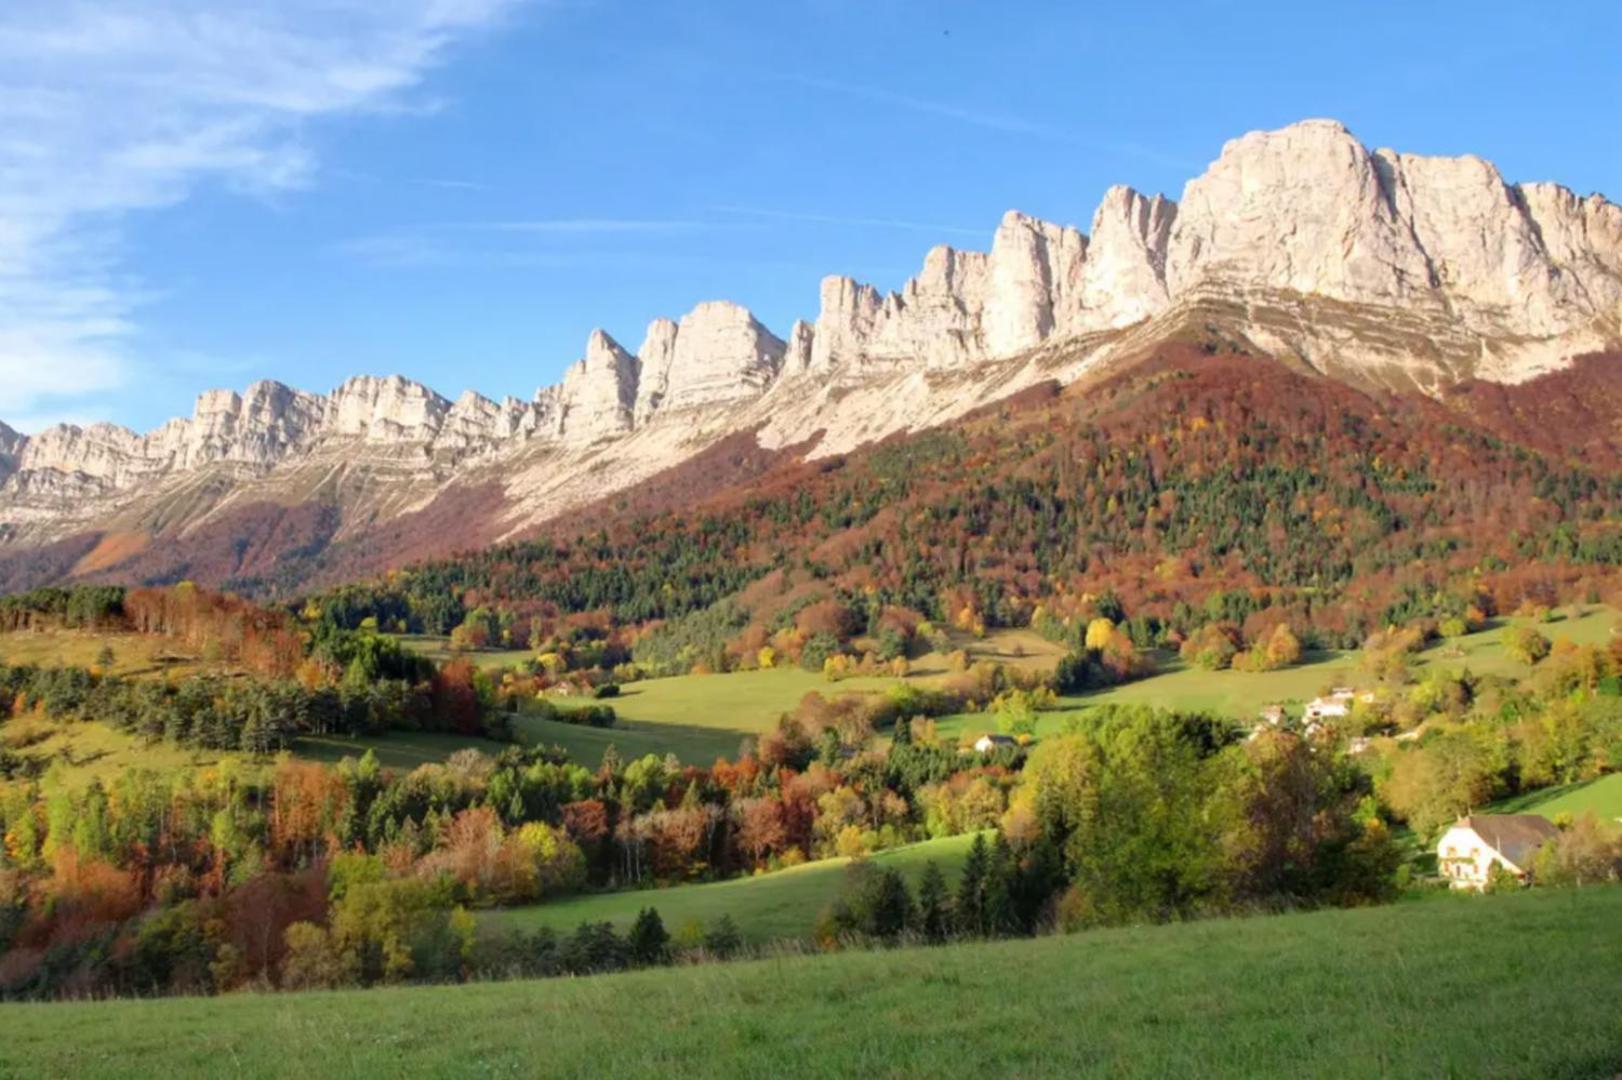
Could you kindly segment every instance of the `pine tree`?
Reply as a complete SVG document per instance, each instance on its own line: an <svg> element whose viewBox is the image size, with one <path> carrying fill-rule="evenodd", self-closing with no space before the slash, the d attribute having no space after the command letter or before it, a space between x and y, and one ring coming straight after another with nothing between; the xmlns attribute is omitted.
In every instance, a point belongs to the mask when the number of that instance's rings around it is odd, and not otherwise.
<svg viewBox="0 0 1622 1080"><path fill-rule="evenodd" d="M704 936L704 946L707 951L716 957L724 959L734 955L743 945L742 936L730 915L724 913Z"/></svg>
<svg viewBox="0 0 1622 1080"><path fill-rule="evenodd" d="M905 879L898 870L884 869L880 874L877 884L877 893L871 914L872 924L871 931L876 937L887 938L896 937L911 927L915 921L913 901Z"/></svg>
<svg viewBox="0 0 1622 1080"><path fill-rule="evenodd" d="M985 889L988 866L988 853L983 834L976 836L964 865L960 881L956 907L958 931L967 936L979 936L985 933Z"/></svg>
<svg viewBox="0 0 1622 1080"><path fill-rule="evenodd" d="M1015 877L1018 872L1018 864L1004 836L1000 832L992 848L990 860L985 877L983 923L987 934L997 936L1012 933L1019 927L1014 904Z"/></svg>
<svg viewBox="0 0 1622 1080"><path fill-rule="evenodd" d="M670 938L656 909L649 907L640 912L630 932L627 943L632 964L639 966L654 966L668 962Z"/></svg>
<svg viewBox="0 0 1622 1080"><path fill-rule="evenodd" d="M918 923L920 931L929 942L941 942L947 937L950 929L946 880L938 865L932 860L927 863L918 887Z"/></svg>

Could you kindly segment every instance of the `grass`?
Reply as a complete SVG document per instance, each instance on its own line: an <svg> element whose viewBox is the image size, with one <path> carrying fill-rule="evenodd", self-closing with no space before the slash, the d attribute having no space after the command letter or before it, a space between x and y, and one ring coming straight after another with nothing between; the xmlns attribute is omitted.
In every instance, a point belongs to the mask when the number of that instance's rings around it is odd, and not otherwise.
<svg viewBox="0 0 1622 1080"><path fill-rule="evenodd" d="M397 1076L542 1075L562 1077L934 1076L1127 1077L1609 1077L1622 1070L1615 975L1622 962L1622 887L1447 898L1431 903L1105 931L1065 938L802 957L564 980L322 993L0 1006L0 1076Z"/></svg>
<svg viewBox="0 0 1622 1080"><path fill-rule="evenodd" d="M684 762L706 764L719 756L736 757L742 739L770 731L783 713L792 711L805 695L880 694L907 681L927 685L949 672L947 656L932 652L915 660L907 680L887 676L857 677L831 682L822 676L793 666L716 675L686 675L644 680L623 685L619 696L605 702L614 708L619 719L614 729L592 729L520 716L515 725L525 742L564 746L575 760L595 765L610 742L623 757L674 753ZM1052 668L1064 650L1027 630L999 630L980 640L957 634L952 644L968 652L972 660L993 660L1025 667ZM570 707L567 698L559 706Z"/></svg>
<svg viewBox="0 0 1622 1080"><path fill-rule="evenodd" d="M1525 618L1512 618L1501 621L1492 628L1432 648L1422 655L1419 670L1432 665L1453 668L1466 667L1476 675L1498 675L1515 678L1526 676L1532 668L1508 655L1500 642L1504 627L1511 625L1532 625L1552 641L1567 639L1577 644L1598 645L1610 641L1613 627L1619 626L1619 613L1614 609L1601 606L1580 605L1557 613L1553 621L1543 622Z"/></svg>
<svg viewBox="0 0 1622 1080"><path fill-rule="evenodd" d="M65 779L70 786L88 785L95 778L107 783L122 771L137 768L163 771L182 768L200 768L218 763L224 755L218 751L189 749L166 743L146 745L132 736L102 724L93 722L58 724L35 714L6 720L0 727L0 742L16 748L20 756L59 759L66 768Z"/></svg>
<svg viewBox="0 0 1622 1080"><path fill-rule="evenodd" d="M293 754L303 758L333 764L346 757L359 758L370 750L382 766L407 772L423 764L443 762L458 750L473 748L492 755L499 754L508 744L482 738L442 733L396 732L384 736L358 737L339 735L305 736L295 740Z"/></svg>
<svg viewBox="0 0 1622 1080"><path fill-rule="evenodd" d="M566 933L585 921L609 921L626 928L644 907L655 907L672 934L693 920L707 928L723 915L730 915L746 938L756 943L809 938L818 914L838 896L850 859L821 860L767 874L718 882L574 897L549 903L489 912L482 917L488 925L527 930L547 926ZM967 835L913 844L874 854L871 863L900 870L915 884L929 861L935 861L954 889L973 838Z"/></svg>
<svg viewBox="0 0 1622 1080"><path fill-rule="evenodd" d="M1612 773L1589 781L1542 789L1500 801L1490 808L1491 813L1531 813L1550 818L1565 812L1577 817L1590 812L1602 820L1622 820L1622 773Z"/></svg>
<svg viewBox="0 0 1622 1080"><path fill-rule="evenodd" d="M532 657L533 653L527 649L489 649L455 652L450 647L448 636L434 635L399 635L400 644L440 664L454 658L468 659L478 669L488 671L505 669Z"/></svg>
<svg viewBox="0 0 1622 1080"><path fill-rule="evenodd" d="M623 761L653 753L659 757L672 752L684 763L706 765L719 757L736 758L745 733L723 729L673 723L654 723L620 720L611 728L604 729L545 720L532 716L520 715L513 718L514 732L522 744L536 746L560 746L567 750L572 761L594 767L600 762L607 747L613 745ZM605 702L618 710L617 700Z"/></svg>
<svg viewBox="0 0 1622 1080"><path fill-rule="evenodd" d="M166 638L151 635L66 629L0 631L0 662L17 665L94 667L103 647L112 647L115 659L109 673L121 676L138 677L161 675L183 677L211 670L228 670L226 665L204 663L200 657L192 658L187 649ZM166 656L187 658L165 662L157 658Z"/></svg>

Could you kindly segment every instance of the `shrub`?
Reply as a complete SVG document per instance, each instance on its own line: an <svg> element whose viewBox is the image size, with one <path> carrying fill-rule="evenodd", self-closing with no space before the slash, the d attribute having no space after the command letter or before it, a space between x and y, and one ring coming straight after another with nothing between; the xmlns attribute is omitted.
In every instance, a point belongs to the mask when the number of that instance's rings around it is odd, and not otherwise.
<svg viewBox="0 0 1622 1080"><path fill-rule="evenodd" d="M1506 650L1511 657L1523 663L1535 665L1549 655L1551 646L1548 638L1531 626L1513 626L1506 629L1502 636L1502 642Z"/></svg>
<svg viewBox="0 0 1622 1080"><path fill-rule="evenodd" d="M840 641L830 633L819 633L812 636L802 647L800 663L805 670L820 673L825 671L828 659L841 653Z"/></svg>

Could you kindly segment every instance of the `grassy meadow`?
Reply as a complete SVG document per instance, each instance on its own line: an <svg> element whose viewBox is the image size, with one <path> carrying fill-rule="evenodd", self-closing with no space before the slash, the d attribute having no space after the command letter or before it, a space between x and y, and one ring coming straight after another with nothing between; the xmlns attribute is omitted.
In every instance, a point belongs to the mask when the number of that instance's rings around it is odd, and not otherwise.
<svg viewBox="0 0 1622 1080"><path fill-rule="evenodd" d="M623 933L644 907L655 907L669 931L675 934L691 921L707 928L723 915L730 915L747 941L760 943L791 939L809 939L818 914L838 897L850 859L835 858L745 878L656 889L578 896L538 905L492 911L482 915L487 924L527 930L547 926L565 934L583 922L612 921ZM876 853L868 859L873 865L894 868L906 875L914 886L929 862L935 862L954 889L974 836L966 835L917 843Z"/></svg>
<svg viewBox="0 0 1622 1080"><path fill-rule="evenodd" d="M1490 808L1492 813L1531 813L1551 818L1566 812L1577 818L1589 812L1601 819L1622 821L1622 773L1610 773L1595 779L1556 787L1542 789L1501 801Z"/></svg>
<svg viewBox="0 0 1622 1080"><path fill-rule="evenodd" d="M781 714L792 710L808 692L828 695L882 693L906 681L928 684L949 672L947 656L931 652L915 660L907 680L886 676L848 678L835 682L795 666L721 674L672 676L624 684L618 697L607 701L619 717L614 729L592 729L524 716L517 717L515 728L526 743L564 746L575 760L595 765L609 743L624 757L673 752L686 763L708 763L718 757L735 757L743 739L772 730ZM962 634L953 643L975 660L988 660L1047 670L1064 654L1062 648L1027 630L998 630L979 640ZM571 699L559 699L559 706L568 709ZM475 653L479 658L505 654Z"/></svg>
<svg viewBox="0 0 1622 1080"><path fill-rule="evenodd" d="M525 649L487 649L460 651L452 650L449 637L443 635L406 634L397 636L402 645L440 664L454 658L468 659L478 670L495 671L510 667L532 657L532 651Z"/></svg>
<svg viewBox="0 0 1622 1080"><path fill-rule="evenodd" d="M169 675L177 678L226 668L221 665L207 663L200 657L164 638L139 634L72 629L0 631L0 662L16 665L95 667L103 647L110 647L114 653L114 661L107 673L121 676L138 677Z"/></svg>
<svg viewBox="0 0 1622 1080"><path fill-rule="evenodd" d="M186 767L204 767L218 763L224 755L217 751L185 748L165 743L147 745L130 735L100 723L56 723L35 714L7 720L0 728L0 743L26 756L52 758L62 762L69 786L86 785L96 778L106 783L121 772L133 768L164 770Z"/></svg>
<svg viewBox="0 0 1622 1080"><path fill-rule="evenodd" d="M575 979L357 991L0 1006L0 1075L192 1077L545 1075L563 1077L777 1076L1446 1077L1609 1077L1622 1071L1622 1031L1617 1022L1616 973L1622 963L1622 887L1445 898L1429 903L1103 931L1063 938L809 956Z"/></svg>

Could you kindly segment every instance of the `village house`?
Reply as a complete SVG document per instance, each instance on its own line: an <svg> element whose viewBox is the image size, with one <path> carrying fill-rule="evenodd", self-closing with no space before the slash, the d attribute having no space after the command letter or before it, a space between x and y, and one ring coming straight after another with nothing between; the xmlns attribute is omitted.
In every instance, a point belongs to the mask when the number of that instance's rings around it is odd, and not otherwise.
<svg viewBox="0 0 1622 1080"><path fill-rule="evenodd" d="M1551 821L1538 815L1513 814L1509 815L1472 815L1461 818L1439 839L1437 851L1439 873L1456 889L1482 889L1488 884L1495 868L1500 866L1522 881L1527 880L1536 852L1559 832Z"/></svg>
<svg viewBox="0 0 1622 1080"><path fill-rule="evenodd" d="M989 733L980 736L973 745L973 750L978 753L988 754L1004 748L1016 746L1018 741L1009 735L994 733Z"/></svg>
<svg viewBox="0 0 1622 1080"><path fill-rule="evenodd" d="M1349 716L1356 695L1354 689L1343 687L1333 688L1328 695L1315 698L1306 705L1303 718L1309 725L1319 721L1339 719L1343 719Z"/></svg>

